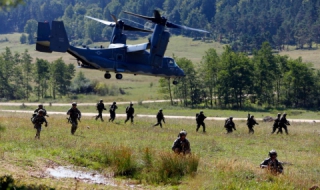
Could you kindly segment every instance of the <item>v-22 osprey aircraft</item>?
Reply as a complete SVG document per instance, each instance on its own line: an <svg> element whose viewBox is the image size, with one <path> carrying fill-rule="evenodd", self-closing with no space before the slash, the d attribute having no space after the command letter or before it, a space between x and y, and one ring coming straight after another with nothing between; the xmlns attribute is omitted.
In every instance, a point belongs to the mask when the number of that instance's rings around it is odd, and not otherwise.
<svg viewBox="0 0 320 190"><path fill-rule="evenodd" d="M95 69L105 71L104 77L108 79L112 78L110 72L116 72L115 79L122 79L122 73L128 73L136 75L143 75L156 76L168 78L174 78L173 82L174 86L178 83L178 79L185 76L184 71L178 66L173 58L164 56L169 40L170 35L168 31L165 31L165 27L190 30L206 33L210 33L207 31L188 27L175 24L167 21L165 17L161 16L159 12L155 9L154 13L154 17L149 17L128 12L124 13L147 20L155 24L154 30L152 31L142 29L133 27L126 24L121 20L117 20L113 14L112 16L115 22L111 22L87 16L86 17L107 25L114 28L110 42L109 48L99 47L101 48L77 47L70 45L64 25L63 21L52 21L51 28L49 22L38 22L38 26L36 46L37 51L49 53L56 52L67 52L76 58L80 68ZM147 43L132 45L126 45L126 36L122 30L148 32L152 32L152 36ZM150 48L150 52L146 50Z"/></svg>

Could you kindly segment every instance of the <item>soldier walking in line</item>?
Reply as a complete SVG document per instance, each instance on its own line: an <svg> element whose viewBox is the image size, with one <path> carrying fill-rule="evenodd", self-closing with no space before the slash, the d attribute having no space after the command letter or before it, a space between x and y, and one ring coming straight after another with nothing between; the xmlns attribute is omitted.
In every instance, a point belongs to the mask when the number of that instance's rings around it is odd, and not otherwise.
<svg viewBox="0 0 320 190"><path fill-rule="evenodd" d="M233 121L233 117L231 116L225 120L225 127L224 125L225 129L226 127L227 133L232 133L234 128L234 130L236 130L235 125Z"/></svg>
<svg viewBox="0 0 320 190"><path fill-rule="evenodd" d="M118 108L116 104L116 102L112 102L114 103L110 106L109 110L110 114L109 123L111 121L112 123L115 119L116 115L116 109Z"/></svg>
<svg viewBox="0 0 320 190"><path fill-rule="evenodd" d="M153 127L160 125L161 129L162 127L162 123L161 122L162 120L165 124L165 119L162 111L164 110L160 109L159 110L159 111L156 116L157 120L157 122L154 126L153 124Z"/></svg>
<svg viewBox="0 0 320 190"><path fill-rule="evenodd" d="M281 116L280 112L279 114L278 112L277 117L274 121L272 133L270 134L273 134L276 130L277 129L279 128L279 124Z"/></svg>
<svg viewBox="0 0 320 190"><path fill-rule="evenodd" d="M130 105L126 108L127 119L126 117L125 123L131 119L131 123L133 123L134 115L134 111L133 104L131 101Z"/></svg>
<svg viewBox="0 0 320 190"><path fill-rule="evenodd" d="M187 133L186 131L182 130L179 134L177 139L174 142L172 148L173 151L178 154L183 153L185 156L185 154L189 154L191 153L190 142L186 139Z"/></svg>
<svg viewBox="0 0 320 190"><path fill-rule="evenodd" d="M32 118L32 123L34 124L34 128L37 130L35 138L38 139L40 139L40 133L42 128L42 124L45 123L45 127L47 127L48 123L44 116L44 111L41 109L37 111L37 115L36 116Z"/></svg>
<svg viewBox="0 0 320 190"><path fill-rule="evenodd" d="M254 125L259 125L254 118L254 117L252 114L251 117L249 113L248 115L247 124L249 131L249 135L250 133L254 134L254 130L253 129Z"/></svg>
<svg viewBox="0 0 320 190"><path fill-rule="evenodd" d="M96 106L98 111L98 114L95 119L97 120L99 118L102 120L100 121L104 121L102 115L103 110L107 110L106 109L104 105L103 100L100 100L100 102L96 104L98 105Z"/></svg>
<svg viewBox="0 0 320 190"><path fill-rule="evenodd" d="M71 133L73 136L76 131L78 126L78 119L80 122L81 117L81 113L79 109L77 108L77 104L78 103L74 102L73 101L72 106L67 112L67 115L69 115L68 122L70 122L72 124L71 129Z"/></svg>
<svg viewBox="0 0 320 190"><path fill-rule="evenodd" d="M201 125L203 127L203 131L205 134L206 130L204 121L206 118L206 117L203 112L204 111L200 111L200 113L196 115L196 119L197 125L196 131L197 133Z"/></svg>
<svg viewBox="0 0 320 190"><path fill-rule="evenodd" d="M288 132L287 125L290 125L289 121L287 121L286 116L288 114L284 113L279 122L279 127L277 133L277 134L280 133L282 134L283 133L282 128L284 129L287 135L288 135Z"/></svg>

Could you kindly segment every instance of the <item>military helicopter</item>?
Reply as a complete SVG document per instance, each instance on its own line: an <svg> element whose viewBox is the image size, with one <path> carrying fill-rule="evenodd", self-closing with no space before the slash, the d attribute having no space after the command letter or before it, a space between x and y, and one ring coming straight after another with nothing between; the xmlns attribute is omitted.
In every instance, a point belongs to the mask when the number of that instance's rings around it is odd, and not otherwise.
<svg viewBox="0 0 320 190"><path fill-rule="evenodd" d="M121 20L117 20L113 14L112 17L114 22L107 21L88 16L85 17L95 20L114 28L110 42L109 48L99 47L100 48L78 47L70 45L64 26L63 21L52 21L51 29L49 22L38 22L38 26L36 48L37 51L49 53L56 52L67 52L73 56L78 60L78 64L80 68L91 69L95 69L105 71L104 77L108 79L112 78L110 72L116 72L115 79L123 79L122 73L128 73L136 75L143 75L156 76L168 78L174 78L173 82L174 86L178 83L177 79L185 76L184 71L178 66L173 58L164 56L170 36L169 32L165 31L165 27L191 30L200 32L209 33L208 31L183 26L168 22L166 18L161 16L158 10L154 10L154 17L149 17L128 12L125 11L126 14L145 19L155 24L154 30L152 31L138 28L127 25ZM126 45L126 36L122 30L148 32L153 34L147 43L132 45ZM150 48L150 52L146 50Z"/></svg>

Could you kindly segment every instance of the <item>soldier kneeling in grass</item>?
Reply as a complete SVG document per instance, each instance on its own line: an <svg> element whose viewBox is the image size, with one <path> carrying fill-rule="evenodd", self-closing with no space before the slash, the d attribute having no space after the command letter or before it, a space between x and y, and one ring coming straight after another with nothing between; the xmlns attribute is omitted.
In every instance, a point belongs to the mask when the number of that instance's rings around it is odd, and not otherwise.
<svg viewBox="0 0 320 190"><path fill-rule="evenodd" d="M282 163L277 160L277 152L275 150L271 150L269 153L269 158L265 159L260 165L260 168L267 168L271 173L276 174L282 174L283 172L283 168Z"/></svg>
<svg viewBox="0 0 320 190"><path fill-rule="evenodd" d="M41 108L39 111L38 109L38 114L33 118L32 119L32 123L34 124L34 128L37 130L35 138L38 139L40 139L40 134L42 125L45 121L45 124L46 128L48 123L44 116L44 112Z"/></svg>
<svg viewBox="0 0 320 190"><path fill-rule="evenodd" d="M186 139L187 133L186 131L182 130L179 134L177 139L174 142L172 148L173 151L178 154L182 153L185 154L189 154L191 153L190 142Z"/></svg>

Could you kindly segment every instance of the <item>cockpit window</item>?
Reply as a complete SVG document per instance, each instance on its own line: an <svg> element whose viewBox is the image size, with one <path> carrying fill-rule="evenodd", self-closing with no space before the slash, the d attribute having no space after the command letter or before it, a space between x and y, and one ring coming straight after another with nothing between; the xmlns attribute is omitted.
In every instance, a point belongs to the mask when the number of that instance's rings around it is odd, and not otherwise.
<svg viewBox="0 0 320 190"><path fill-rule="evenodd" d="M168 67L176 67L176 64L174 60L172 59L168 59Z"/></svg>

